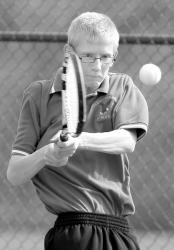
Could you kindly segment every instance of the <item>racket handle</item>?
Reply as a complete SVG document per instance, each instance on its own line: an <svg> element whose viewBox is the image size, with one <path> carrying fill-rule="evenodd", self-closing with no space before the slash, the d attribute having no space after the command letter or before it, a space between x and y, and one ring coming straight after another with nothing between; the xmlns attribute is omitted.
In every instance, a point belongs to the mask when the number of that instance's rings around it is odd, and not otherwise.
<svg viewBox="0 0 174 250"><path fill-rule="evenodd" d="M68 133L64 131L62 131L62 133L60 135L60 140L64 142L67 141L68 141Z"/></svg>

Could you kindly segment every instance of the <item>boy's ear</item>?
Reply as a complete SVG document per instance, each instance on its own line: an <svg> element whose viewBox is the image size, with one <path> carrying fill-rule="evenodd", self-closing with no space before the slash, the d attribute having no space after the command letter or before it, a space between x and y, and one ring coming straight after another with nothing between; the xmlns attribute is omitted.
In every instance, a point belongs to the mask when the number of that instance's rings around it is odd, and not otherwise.
<svg viewBox="0 0 174 250"><path fill-rule="evenodd" d="M114 61L116 61L118 54L118 49L114 54Z"/></svg>
<svg viewBox="0 0 174 250"><path fill-rule="evenodd" d="M118 54L118 52L117 50L114 54L113 59L113 64L116 62Z"/></svg>

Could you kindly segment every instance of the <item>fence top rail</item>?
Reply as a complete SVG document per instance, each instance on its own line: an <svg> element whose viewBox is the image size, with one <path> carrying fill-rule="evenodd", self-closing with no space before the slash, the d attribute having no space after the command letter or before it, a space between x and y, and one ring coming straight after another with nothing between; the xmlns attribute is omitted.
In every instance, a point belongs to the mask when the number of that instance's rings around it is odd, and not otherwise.
<svg viewBox="0 0 174 250"><path fill-rule="evenodd" d="M65 43L67 40L67 33L55 32L41 32L21 31L0 31L0 42L54 42ZM174 36L170 35L156 35L150 34L146 35L136 34L121 34L120 37L120 44L139 44L154 45L152 44L161 45L174 45Z"/></svg>

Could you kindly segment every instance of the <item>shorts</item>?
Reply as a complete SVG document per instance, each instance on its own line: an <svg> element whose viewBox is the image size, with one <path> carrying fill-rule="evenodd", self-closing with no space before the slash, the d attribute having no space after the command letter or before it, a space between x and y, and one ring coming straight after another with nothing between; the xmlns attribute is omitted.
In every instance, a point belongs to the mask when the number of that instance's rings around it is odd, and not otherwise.
<svg viewBox="0 0 174 250"><path fill-rule="evenodd" d="M49 230L45 237L45 250L140 250L136 239L126 217L117 217L108 215L91 213L83 213L69 212L67 213L61 213L58 217L55 223L54 227Z"/></svg>

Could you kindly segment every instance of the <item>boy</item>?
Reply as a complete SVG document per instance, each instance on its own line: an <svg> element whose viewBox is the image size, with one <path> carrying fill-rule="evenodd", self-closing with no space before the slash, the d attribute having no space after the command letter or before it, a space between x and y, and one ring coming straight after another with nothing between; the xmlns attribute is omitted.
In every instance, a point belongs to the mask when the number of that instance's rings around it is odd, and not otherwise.
<svg viewBox="0 0 174 250"><path fill-rule="evenodd" d="M50 229L45 238L45 250L58 249L85 250L92 249L96 250L127 249L131 250L140 249L127 220L127 216L134 214L135 210L130 190L129 162L127 157L127 153L133 152L137 141L146 134L148 125L148 107L143 95L133 83L131 78L124 74L108 72L116 59L119 43L119 34L116 27L110 18L103 14L92 12L86 12L74 19L71 24L68 31L68 46L81 59L87 95L87 120L82 133L77 139L70 136L67 142L50 143L52 137L59 136L61 128L61 76L61 69L56 80L42 81L31 84L24 92L23 102L19 120L17 134L13 146L12 153L7 172L7 177L12 184L18 185L32 179L39 197L49 211L57 215L57 219L53 228Z"/></svg>

